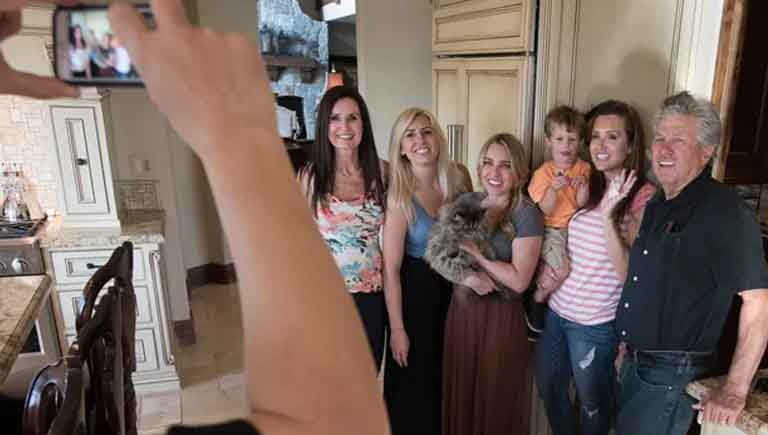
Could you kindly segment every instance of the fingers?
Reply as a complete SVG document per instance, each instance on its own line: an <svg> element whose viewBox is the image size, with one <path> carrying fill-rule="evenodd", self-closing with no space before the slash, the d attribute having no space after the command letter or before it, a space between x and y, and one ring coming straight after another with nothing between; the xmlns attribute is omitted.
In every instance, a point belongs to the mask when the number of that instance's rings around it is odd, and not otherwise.
<svg viewBox="0 0 768 435"><path fill-rule="evenodd" d="M711 394L705 394L698 403L692 405L692 409L699 411L698 418L700 422L709 422L726 425L734 425L740 413L740 408L734 408L730 407L726 404L718 403L718 400L713 398Z"/></svg>
<svg viewBox="0 0 768 435"><path fill-rule="evenodd" d="M637 180L637 178L636 174L634 170L632 170L624 182L621 188L621 192L624 194L628 193Z"/></svg>
<svg viewBox="0 0 768 435"><path fill-rule="evenodd" d="M24 6L27 2L27 0L8 0L0 2L0 11L8 11L17 10Z"/></svg>
<svg viewBox="0 0 768 435"><path fill-rule="evenodd" d="M31 74L11 70L2 58L0 58L0 92L7 94L19 95L34 98L42 99L66 97L71 98L77 98L80 94L79 90L75 87L68 85L56 79L47 77L42 77Z"/></svg>
<svg viewBox="0 0 768 435"><path fill-rule="evenodd" d="M0 2L0 11L11 11L18 10L25 6L29 3L29 0L4 0ZM79 3L79 0L43 0L44 3L54 3L63 6L73 6Z"/></svg>
<svg viewBox="0 0 768 435"><path fill-rule="evenodd" d="M158 27L161 28L164 26L171 26L176 27L189 25L184 6L181 0L152 0L151 4Z"/></svg>
<svg viewBox="0 0 768 435"><path fill-rule="evenodd" d="M401 350L396 351L398 352L393 352L393 355L395 360L400 367L407 367L407 351Z"/></svg>
<svg viewBox="0 0 768 435"><path fill-rule="evenodd" d="M21 28L21 13L18 9L13 11L5 12L0 12L0 40L3 40L8 37L18 32Z"/></svg>

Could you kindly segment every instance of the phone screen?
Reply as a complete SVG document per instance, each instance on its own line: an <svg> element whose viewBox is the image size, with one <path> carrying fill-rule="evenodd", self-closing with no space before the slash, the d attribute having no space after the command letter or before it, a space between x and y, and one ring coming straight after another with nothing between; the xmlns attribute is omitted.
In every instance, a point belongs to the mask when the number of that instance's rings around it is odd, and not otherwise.
<svg viewBox="0 0 768 435"><path fill-rule="evenodd" d="M143 83L125 47L112 31L106 7L95 7L58 8L54 14L55 54L55 72L57 77L69 83L84 86L143 86ZM154 28L154 20L148 6L136 6L149 26Z"/></svg>

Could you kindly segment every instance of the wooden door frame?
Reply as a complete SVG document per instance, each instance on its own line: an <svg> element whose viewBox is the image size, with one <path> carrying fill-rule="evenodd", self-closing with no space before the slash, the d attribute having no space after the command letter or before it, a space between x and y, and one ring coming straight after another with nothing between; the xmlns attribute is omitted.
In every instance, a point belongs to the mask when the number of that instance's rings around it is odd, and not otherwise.
<svg viewBox="0 0 768 435"><path fill-rule="evenodd" d="M725 0L717 55L715 75L712 88L712 102L719 109L722 127L720 145L713 162L712 176L720 181L724 179L733 126L730 121L734 111L735 99L742 54L744 29L747 14L748 0Z"/></svg>

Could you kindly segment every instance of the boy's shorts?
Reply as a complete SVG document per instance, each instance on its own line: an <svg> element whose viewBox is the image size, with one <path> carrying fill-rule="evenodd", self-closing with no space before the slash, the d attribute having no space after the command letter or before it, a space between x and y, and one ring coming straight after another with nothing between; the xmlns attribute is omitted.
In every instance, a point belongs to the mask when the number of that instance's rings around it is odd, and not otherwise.
<svg viewBox="0 0 768 435"><path fill-rule="evenodd" d="M559 270L563 264L567 254L566 248L567 238L567 228L557 228L545 227L541 256L542 260L554 269Z"/></svg>

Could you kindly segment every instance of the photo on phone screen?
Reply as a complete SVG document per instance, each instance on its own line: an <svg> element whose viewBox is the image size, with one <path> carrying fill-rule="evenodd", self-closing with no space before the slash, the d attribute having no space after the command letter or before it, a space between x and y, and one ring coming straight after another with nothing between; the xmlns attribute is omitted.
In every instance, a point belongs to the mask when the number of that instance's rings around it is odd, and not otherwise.
<svg viewBox="0 0 768 435"><path fill-rule="evenodd" d="M98 6L90 7L84 6L73 8L58 8L54 14L55 56L55 73L58 78L72 84L84 86L142 86L143 83L125 47L112 31L107 8ZM136 6L149 26L154 27L153 17L148 6Z"/></svg>

